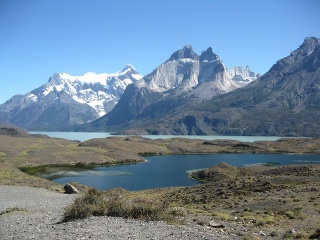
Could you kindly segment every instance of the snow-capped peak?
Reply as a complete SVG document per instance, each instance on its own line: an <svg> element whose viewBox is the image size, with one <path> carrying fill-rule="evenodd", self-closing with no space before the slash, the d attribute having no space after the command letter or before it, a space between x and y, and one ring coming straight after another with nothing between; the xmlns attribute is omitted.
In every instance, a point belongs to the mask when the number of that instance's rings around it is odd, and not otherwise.
<svg viewBox="0 0 320 240"><path fill-rule="evenodd" d="M134 67L130 64L126 64L122 70L114 73L102 73L98 74L93 72L88 72L80 76L73 76L67 73L56 73L51 77L47 83L40 88L33 91L29 94L29 98L33 101L36 101L44 97L53 92L53 94L63 91L69 95L75 101L83 104L87 104L96 110L99 116L104 115L112 109L118 101L128 85L134 83L142 78L142 77Z"/></svg>
<svg viewBox="0 0 320 240"><path fill-rule="evenodd" d="M124 73L130 71L137 71L134 67L134 66L130 64L126 64L123 68L121 72Z"/></svg>
<svg viewBox="0 0 320 240"><path fill-rule="evenodd" d="M108 74L104 73L98 74L92 72L88 72L81 76L73 76L66 73L60 73L59 75L60 79L63 79L70 82L76 82L89 83L93 83L106 84L106 79L109 77L115 76L117 74Z"/></svg>

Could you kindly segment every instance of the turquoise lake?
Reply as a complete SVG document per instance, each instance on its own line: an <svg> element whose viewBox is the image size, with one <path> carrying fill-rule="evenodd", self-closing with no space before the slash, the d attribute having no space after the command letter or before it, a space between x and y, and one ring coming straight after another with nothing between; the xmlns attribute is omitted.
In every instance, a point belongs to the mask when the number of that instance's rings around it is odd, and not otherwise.
<svg viewBox="0 0 320 240"><path fill-rule="evenodd" d="M173 155L145 157L146 162L136 164L105 167L99 167L91 170L81 171L60 170L54 174L44 175L40 176L58 183L63 184L70 182L77 182L102 190L114 188L124 188L130 190L138 190L176 186L192 186L200 183L193 180L188 177L188 172L200 169L207 168L222 162L235 166L270 165L310 164L320 164L320 155L282 154L211 154L209 155ZM212 140L217 139L229 139L249 142L262 140L267 141L274 141L280 138L278 137L236 136L170 136L148 135L143 137L154 139L161 138L180 137L196 139ZM85 133L81 132L29 132L34 133L45 134L51 137L63 138L71 140L83 141L94 138L104 138L112 136L110 133L89 132Z"/></svg>
<svg viewBox="0 0 320 240"><path fill-rule="evenodd" d="M198 169L207 168L222 162L225 162L235 166L268 165L310 164L320 163L320 155L302 155L280 154L216 154L214 155L174 155L146 157L146 162L137 164L106 167L99 167L91 170L83 171L61 171L54 174L41 176L61 184L72 182L78 182L102 190L114 188L124 188L130 190L138 190L176 186L192 186L200 183L193 180L188 177L188 172Z"/></svg>
<svg viewBox="0 0 320 240"><path fill-rule="evenodd" d="M274 141L280 139L280 137L270 136L210 136L190 135L142 135L142 137L153 139L160 139L158 138L164 139L176 137L186 138L193 139L201 139L208 140L223 139L236 140L248 142L259 141ZM50 136L48 137L61 138L72 140L85 141L94 138L104 138L112 136L122 136L120 135L111 135L110 133L102 132L45 132L31 131L28 133L35 134L44 134Z"/></svg>

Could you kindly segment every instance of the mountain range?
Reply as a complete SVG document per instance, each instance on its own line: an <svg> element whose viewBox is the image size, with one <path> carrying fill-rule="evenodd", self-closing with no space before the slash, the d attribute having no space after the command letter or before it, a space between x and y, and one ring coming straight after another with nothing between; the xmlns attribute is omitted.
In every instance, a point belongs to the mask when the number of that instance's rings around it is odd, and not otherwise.
<svg viewBox="0 0 320 240"><path fill-rule="evenodd" d="M142 78L142 77L133 66L128 64L121 71L110 74L105 73L99 74L89 72L82 76L72 76L65 73L55 74L43 85L24 95L17 95L0 105L0 121L11 123L29 130L46 130L50 131L61 130L68 130L69 126L90 122L102 116L111 110L117 103L128 85L134 83Z"/></svg>
<svg viewBox="0 0 320 240"><path fill-rule="evenodd" d="M240 67L234 67L228 70L218 56L214 53L210 47L199 55L194 52L191 46L187 45L182 49L177 51L172 54L169 59L139 81L128 86L117 104L112 111L95 121L86 125L85 130L102 130L115 131L133 127L136 128L136 123L144 127L150 121L154 123L158 118L166 118L166 114L179 109L192 109L193 106L210 99L215 96L224 94L244 86L257 79L258 75L250 71L249 67L244 68ZM160 133L177 134L181 134L170 130ZM150 133L155 134L156 132L152 130L146 130Z"/></svg>
<svg viewBox="0 0 320 240"><path fill-rule="evenodd" d="M173 53L169 58L150 73L142 77L133 66L127 64L123 70L113 74L102 74L88 73L83 76L72 76L64 73L53 75L46 84L24 95L15 96L0 106L0 121L12 123L29 130L107 131L122 134L163 134L186 135L265 135L288 136L320 136L319 120L320 116L320 40L315 37L307 37L300 46L286 57L276 62L267 73L261 76L253 72L249 68L235 67L228 69L210 47L199 55L188 45Z"/></svg>
<svg viewBox="0 0 320 240"><path fill-rule="evenodd" d="M110 131L119 131L126 134L166 134L189 135L257 135L298 136L320 136L320 42L318 38L308 36L301 45L288 56L276 62L267 73L243 87L236 87L243 82L243 78L237 74L231 78L223 64L210 48L198 57L189 46L174 53L169 60L138 82L128 86L115 108L107 114L87 125L88 129L106 129ZM169 73L164 77L164 72ZM174 76L170 80L168 76Z"/></svg>
<svg viewBox="0 0 320 240"><path fill-rule="evenodd" d="M245 85L257 78L256 74L248 68L234 67L228 71L217 55L213 53L210 47L199 56L193 51L191 46L186 46L171 55L169 60L157 67L154 71L143 78L133 66L129 64L124 67L122 71L110 74L105 73L97 74L89 72L82 76L72 76L65 73L55 74L43 85L24 95L18 95L13 97L0 106L0 121L9 122L26 129L31 130L60 131L67 131L75 129L78 125L90 122L103 116L114 108L124 93L126 88L130 86L121 102L125 101L133 87L139 89L139 94L150 93L155 101L159 97L167 100L166 96L176 96L186 93L202 99L208 99L215 95L225 93ZM131 106L127 106L115 116L113 121L115 125L122 123L125 119L137 114L137 108L143 107L138 102L134 107L130 101ZM90 127L90 131L97 130Z"/></svg>

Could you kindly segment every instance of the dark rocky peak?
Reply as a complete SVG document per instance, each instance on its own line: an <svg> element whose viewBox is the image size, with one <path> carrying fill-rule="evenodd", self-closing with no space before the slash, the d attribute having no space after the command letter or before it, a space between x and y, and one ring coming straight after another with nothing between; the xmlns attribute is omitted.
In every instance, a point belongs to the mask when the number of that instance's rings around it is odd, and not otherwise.
<svg viewBox="0 0 320 240"><path fill-rule="evenodd" d="M213 52L211 47L210 46L207 50L202 52L199 59L200 59L201 62L206 62L204 61L210 62L214 61L219 60L219 56L214 53Z"/></svg>
<svg viewBox="0 0 320 240"><path fill-rule="evenodd" d="M173 53L168 61L177 60L185 58L188 58L194 60L198 60L199 58L199 56L193 51L192 46L188 45L187 44L184 48Z"/></svg>
<svg viewBox="0 0 320 240"><path fill-rule="evenodd" d="M288 56L278 61L271 68L265 75L267 76L274 72L276 72L280 74L280 75L285 74L291 72L296 72L298 68L299 69L300 69L302 62L311 54L312 54L316 47L320 45L320 42L318 38L314 37L307 37L301 45Z"/></svg>
<svg viewBox="0 0 320 240"><path fill-rule="evenodd" d="M309 72L313 72L318 70L320 67L320 44L318 44L314 49L306 58L303 62L301 68L301 69L305 70Z"/></svg>
<svg viewBox="0 0 320 240"><path fill-rule="evenodd" d="M303 55L304 56L306 56L310 54L320 42L318 38L314 37L307 37L303 40L305 41L300 45L298 49L291 53L292 54L297 54L299 53Z"/></svg>

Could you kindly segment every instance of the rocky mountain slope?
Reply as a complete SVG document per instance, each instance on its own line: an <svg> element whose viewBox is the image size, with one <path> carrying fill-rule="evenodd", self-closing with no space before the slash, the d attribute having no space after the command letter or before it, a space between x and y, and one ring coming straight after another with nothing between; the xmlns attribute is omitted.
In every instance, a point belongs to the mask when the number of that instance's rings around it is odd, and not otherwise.
<svg viewBox="0 0 320 240"><path fill-rule="evenodd" d="M146 87L151 90L157 92L166 92L173 89L177 92L181 93L189 90L193 90L203 84L210 82L215 91L222 93L230 91L244 85L247 83L256 79L256 74L250 71L249 66L242 70L242 67L234 67L228 70L219 58L219 56L212 52L212 48L209 48L198 56L193 50L191 46L187 45L182 49L175 52L171 56L166 62L162 64L136 84L139 87ZM213 94L205 94L204 98L211 98Z"/></svg>
<svg viewBox="0 0 320 240"><path fill-rule="evenodd" d="M215 96L223 94L244 86L258 78L258 75L250 71L249 67L244 68L240 67L235 67L228 70L218 56L210 48L202 52L200 56L194 52L191 46L187 45L184 48L173 53L169 59L139 81L129 86L125 91L115 108L107 114L99 119L79 129L107 131L119 130L137 124L145 127L150 120L154 125L154 121L159 120L175 109L180 108L189 109L193 109L193 105L203 101L208 100ZM152 129L150 133L156 133Z"/></svg>
<svg viewBox="0 0 320 240"><path fill-rule="evenodd" d="M258 80L249 85L230 94L213 99L203 104L199 108L200 111L210 111L210 119L215 119L222 120L227 124L216 131L225 134L256 135L273 135L296 136L319 136L320 132L319 126L320 108L320 42L318 38L311 37L305 39L301 46L295 50L288 56L278 61L271 68L271 69Z"/></svg>
<svg viewBox="0 0 320 240"><path fill-rule="evenodd" d="M301 46L292 52L286 57L276 62L266 74L246 86L222 95L214 96L210 100L198 101L200 97L196 96L197 101L191 101L188 94L180 95L180 100L173 98L167 102L168 106L164 111L154 108L145 109L126 126L128 133L175 134L200 134L205 135L209 134L230 135L270 135L293 136L320 136L320 130L319 124L320 114L320 42L318 38L310 37L305 39ZM184 105L174 104L178 101L185 101ZM229 84L230 88L234 85Z"/></svg>
<svg viewBox="0 0 320 240"><path fill-rule="evenodd" d="M128 85L136 82L142 78L132 65L126 65L122 71L110 74L102 73L103 74L87 73L82 76L72 76L66 73L54 74L47 83L36 89L24 95L19 95L15 96L0 106L0 121L9 122L30 130L66 130L71 125L80 124L88 122L98 118L110 111L117 103Z"/></svg>

